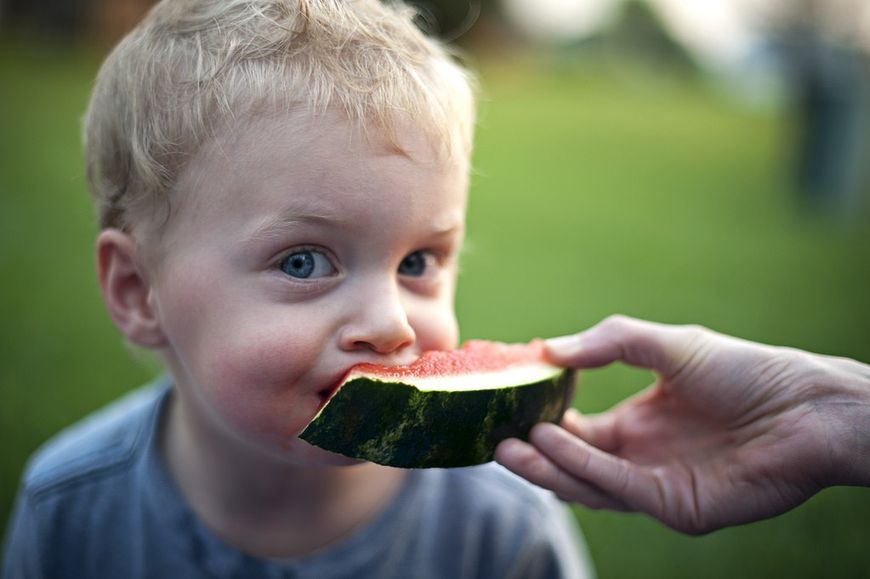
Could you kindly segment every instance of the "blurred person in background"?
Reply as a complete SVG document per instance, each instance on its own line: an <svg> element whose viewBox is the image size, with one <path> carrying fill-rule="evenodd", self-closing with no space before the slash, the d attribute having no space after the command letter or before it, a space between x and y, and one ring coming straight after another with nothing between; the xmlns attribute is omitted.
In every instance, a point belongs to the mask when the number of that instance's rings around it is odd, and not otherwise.
<svg viewBox="0 0 870 579"><path fill-rule="evenodd" d="M787 75L793 94L792 100L795 119L794 164L798 187L808 208L826 212L847 213L855 210L870 188L870 75L870 39L870 6L863 0L793 0L784 4L778 25L787 67Z"/></svg>

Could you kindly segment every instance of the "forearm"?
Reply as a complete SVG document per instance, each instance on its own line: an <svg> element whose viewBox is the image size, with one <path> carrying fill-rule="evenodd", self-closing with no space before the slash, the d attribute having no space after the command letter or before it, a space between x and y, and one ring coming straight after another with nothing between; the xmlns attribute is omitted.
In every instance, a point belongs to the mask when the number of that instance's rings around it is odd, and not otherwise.
<svg viewBox="0 0 870 579"><path fill-rule="evenodd" d="M828 477L832 485L870 486L870 366L849 359L820 356L812 356L811 369L808 373L809 382L816 395L818 413L827 432L832 462L832 471Z"/></svg>

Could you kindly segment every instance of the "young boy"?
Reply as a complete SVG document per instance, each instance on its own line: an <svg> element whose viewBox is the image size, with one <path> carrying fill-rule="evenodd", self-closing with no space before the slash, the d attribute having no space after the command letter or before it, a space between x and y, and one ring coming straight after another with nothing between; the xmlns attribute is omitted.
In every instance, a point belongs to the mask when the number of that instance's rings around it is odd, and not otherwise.
<svg viewBox="0 0 870 579"><path fill-rule="evenodd" d="M159 352L171 377L131 395L67 431L37 454L27 469L7 542L4 577L313 577L493 577L577 577L589 574L568 515L552 497L492 465L465 469L406 471L353 461L310 446L297 438L344 373L356 363L405 364L427 350L454 348L458 332L452 304L464 220L474 104L467 76L436 43L419 34L406 11L370 0L165 0L115 49L100 71L84 126L88 173L101 218L97 252L100 288L113 321L129 342Z"/></svg>

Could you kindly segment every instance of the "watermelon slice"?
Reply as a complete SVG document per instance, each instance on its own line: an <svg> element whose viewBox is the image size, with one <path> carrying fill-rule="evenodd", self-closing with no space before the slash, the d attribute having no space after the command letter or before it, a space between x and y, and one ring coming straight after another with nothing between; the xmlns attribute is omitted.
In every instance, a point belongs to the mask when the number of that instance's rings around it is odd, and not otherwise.
<svg viewBox="0 0 870 579"><path fill-rule="evenodd" d="M479 464L492 460L496 444L509 437L527 438L532 426L541 421L557 422L571 402L575 373L546 363L542 340L536 340L528 344L507 344L479 340L467 342L460 350L427 352L411 365L395 367L361 364L352 368L335 393L300 436L303 440L332 452L389 466L408 468L455 467Z"/></svg>

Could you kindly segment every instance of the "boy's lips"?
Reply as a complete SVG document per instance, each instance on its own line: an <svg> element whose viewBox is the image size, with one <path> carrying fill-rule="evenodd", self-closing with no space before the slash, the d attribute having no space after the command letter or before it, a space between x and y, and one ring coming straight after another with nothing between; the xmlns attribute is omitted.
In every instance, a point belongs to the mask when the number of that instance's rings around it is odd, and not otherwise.
<svg viewBox="0 0 870 579"><path fill-rule="evenodd" d="M318 413L325 405L337 392L352 370L358 366L370 362L358 362L344 371L335 379L330 382L327 386L317 392L321 400L321 401L318 407ZM411 363L411 362L419 356L415 356L412 360L404 362L403 364L391 363L393 364L381 364L379 365L394 366L399 366Z"/></svg>
<svg viewBox="0 0 870 579"><path fill-rule="evenodd" d="M320 390L318 394L321 400L318 411L334 396L349 373L351 369L348 369L340 375L337 379L332 381L328 386Z"/></svg>

